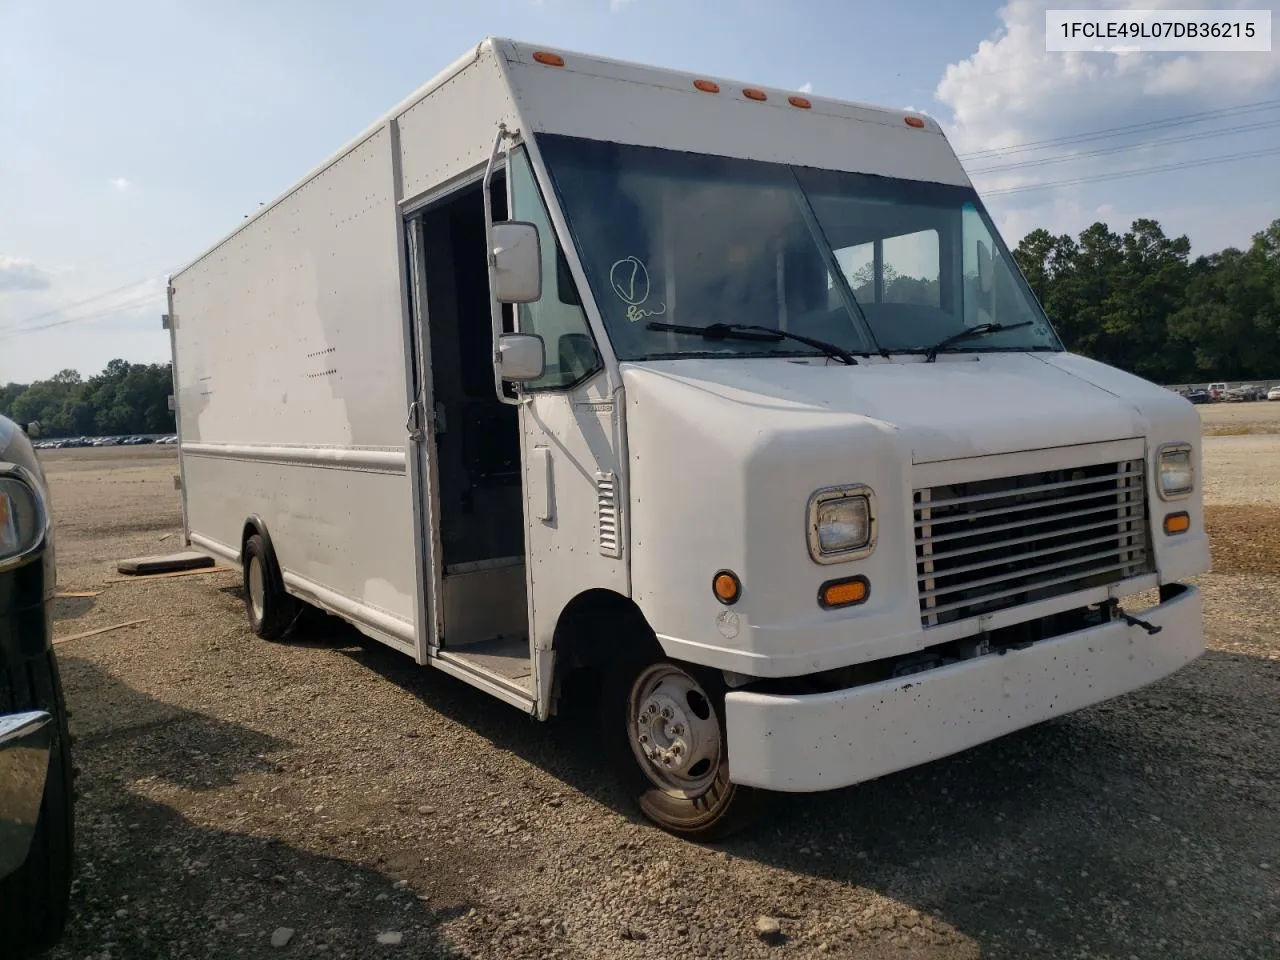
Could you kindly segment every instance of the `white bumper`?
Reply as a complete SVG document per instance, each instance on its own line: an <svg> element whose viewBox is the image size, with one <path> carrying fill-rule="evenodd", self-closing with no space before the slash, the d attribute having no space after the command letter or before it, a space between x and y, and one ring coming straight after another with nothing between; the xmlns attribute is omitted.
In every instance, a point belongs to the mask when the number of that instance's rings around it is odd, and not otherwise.
<svg viewBox="0 0 1280 960"><path fill-rule="evenodd" d="M1163 629L1155 636L1119 621L1072 633L1019 650L990 655L919 674L826 694L791 696L735 691L725 697L730 777L736 783L782 791L806 792L847 786L943 757L1042 721L1109 699L1163 678L1198 657L1205 650L1200 591L1192 587L1140 616Z"/></svg>

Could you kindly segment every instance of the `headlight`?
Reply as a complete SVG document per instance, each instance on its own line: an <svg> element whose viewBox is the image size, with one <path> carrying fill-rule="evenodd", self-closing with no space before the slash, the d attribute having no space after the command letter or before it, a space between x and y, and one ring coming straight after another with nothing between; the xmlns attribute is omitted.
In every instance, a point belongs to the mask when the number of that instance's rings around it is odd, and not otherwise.
<svg viewBox="0 0 1280 960"><path fill-rule="evenodd" d="M1162 499L1177 499L1189 495L1194 488L1195 477L1191 445L1184 443L1176 443L1163 445L1158 451L1158 492Z"/></svg>
<svg viewBox="0 0 1280 960"><path fill-rule="evenodd" d="M827 564L862 558L871 553L875 545L874 495L869 487L858 485L820 490L810 498L808 513L808 541L811 557L816 563Z"/></svg>
<svg viewBox="0 0 1280 960"><path fill-rule="evenodd" d="M20 557L35 548L42 539L44 525L44 515L37 493L27 484L13 475L0 475L0 565Z"/></svg>

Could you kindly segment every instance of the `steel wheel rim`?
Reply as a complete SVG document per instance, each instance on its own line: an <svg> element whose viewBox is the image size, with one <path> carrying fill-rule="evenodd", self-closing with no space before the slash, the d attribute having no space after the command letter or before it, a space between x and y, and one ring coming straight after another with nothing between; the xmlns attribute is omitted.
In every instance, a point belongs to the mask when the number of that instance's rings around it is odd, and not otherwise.
<svg viewBox="0 0 1280 960"><path fill-rule="evenodd" d="M628 740L639 765L651 782L665 793L679 799L694 799L705 795L715 781L722 753L721 727L710 698L691 675L675 665L663 663L647 667L633 683L628 700L627 726Z"/></svg>
<svg viewBox="0 0 1280 960"><path fill-rule="evenodd" d="M255 620L262 621L265 605L265 582L262 569L262 565L257 555L250 558L248 573L248 591L251 607Z"/></svg>

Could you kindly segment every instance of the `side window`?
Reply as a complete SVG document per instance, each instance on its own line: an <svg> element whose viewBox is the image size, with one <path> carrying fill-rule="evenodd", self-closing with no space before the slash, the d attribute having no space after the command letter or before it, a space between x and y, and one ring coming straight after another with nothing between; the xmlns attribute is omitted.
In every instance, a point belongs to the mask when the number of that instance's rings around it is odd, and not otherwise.
<svg viewBox="0 0 1280 960"><path fill-rule="evenodd" d="M890 237L837 250L836 257L859 303L900 303L941 307L940 270L940 242L937 230L930 229L914 233ZM880 277L876 276L876 248L878 244L880 257Z"/></svg>
<svg viewBox="0 0 1280 960"><path fill-rule="evenodd" d="M510 199L513 218L535 224L540 234L543 268L542 297L537 302L518 305L518 329L522 332L542 336L546 352L546 369L542 377L524 384L524 390L544 390L565 388L583 380L602 366L577 289L558 243L545 205L535 180L525 150L513 151L510 160Z"/></svg>

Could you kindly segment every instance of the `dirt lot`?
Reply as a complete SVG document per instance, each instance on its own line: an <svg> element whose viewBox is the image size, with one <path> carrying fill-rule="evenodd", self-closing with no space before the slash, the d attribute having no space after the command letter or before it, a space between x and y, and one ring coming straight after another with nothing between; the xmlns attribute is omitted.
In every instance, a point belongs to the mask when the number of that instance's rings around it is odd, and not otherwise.
<svg viewBox="0 0 1280 960"><path fill-rule="evenodd" d="M634 818L603 773L586 713L536 724L496 700L361 639L340 623L317 616L291 644L266 644L249 635L234 575L109 584L117 558L179 547L173 452L152 449L55 452L45 456L56 510L61 590L100 590L98 597L58 601L58 637L134 619L144 624L59 645L80 765L79 870L72 925L57 958L388 957L663 957L839 956L864 958L1095 957L1275 958L1280 955L1280 652L1274 625L1280 609L1280 567L1275 554L1239 546L1280 540L1274 480L1280 436L1208 440L1205 457L1216 552L1232 558L1204 579L1210 651L1186 670L1144 691L925 767L831 794L782 798L770 822L751 835L712 849L679 842ZM764 943L753 930L759 914L781 921L782 941Z"/></svg>
<svg viewBox="0 0 1280 960"><path fill-rule="evenodd" d="M1256 401L1252 402L1204 404L1196 408L1200 412L1206 435L1259 434L1280 434L1280 401Z"/></svg>

